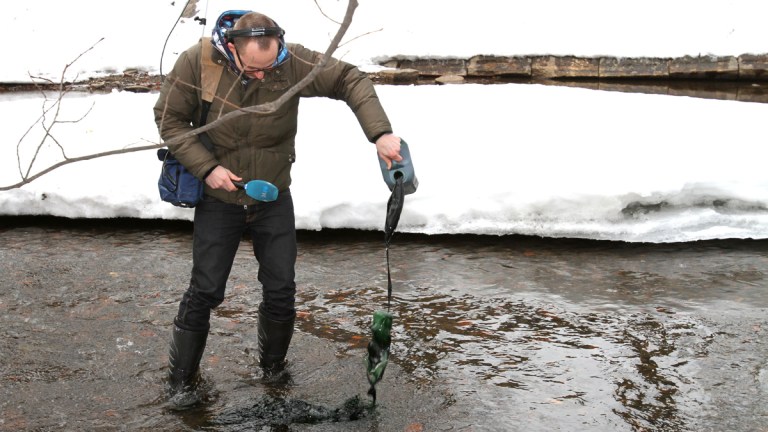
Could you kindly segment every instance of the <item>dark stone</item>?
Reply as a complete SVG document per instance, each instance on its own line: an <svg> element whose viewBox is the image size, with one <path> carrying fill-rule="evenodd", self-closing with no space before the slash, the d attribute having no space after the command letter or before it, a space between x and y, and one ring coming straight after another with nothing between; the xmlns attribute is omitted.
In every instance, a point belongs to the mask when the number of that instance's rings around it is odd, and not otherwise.
<svg viewBox="0 0 768 432"><path fill-rule="evenodd" d="M739 78L743 80L768 80L768 54L759 55L745 54L738 57L739 68Z"/></svg>
<svg viewBox="0 0 768 432"><path fill-rule="evenodd" d="M696 57L686 56L683 57L671 59L669 65L669 73L671 78L684 79L737 79L739 75L739 63L736 57L728 56L698 56Z"/></svg>
<svg viewBox="0 0 768 432"><path fill-rule="evenodd" d="M464 77L457 75L444 75L435 79L436 84L461 84L465 83L465 81Z"/></svg>
<svg viewBox="0 0 768 432"><path fill-rule="evenodd" d="M428 59L420 59L412 60L408 59L399 61L399 67L405 69L415 69L419 71L420 75L425 76L458 75L463 76L467 74L466 60L462 59Z"/></svg>
<svg viewBox="0 0 768 432"><path fill-rule="evenodd" d="M531 77L531 59L527 57L522 57L518 56L512 57L506 57L479 55L470 58L467 64L467 75L472 76L504 76L527 77Z"/></svg>
<svg viewBox="0 0 768 432"><path fill-rule="evenodd" d="M148 93L153 89L147 86L137 85L130 85L130 86L123 87L125 91L137 93Z"/></svg>
<svg viewBox="0 0 768 432"><path fill-rule="evenodd" d="M666 78L669 74L669 59L659 58L646 58L606 57L600 59L600 78Z"/></svg>
<svg viewBox="0 0 768 432"><path fill-rule="evenodd" d="M587 58L571 56L542 56L540 57L531 57L532 76L535 78L545 79L560 78L598 78L599 74L600 58Z"/></svg>
<svg viewBox="0 0 768 432"><path fill-rule="evenodd" d="M378 72L378 75L382 82L396 84L402 84L417 83L420 73L418 70L412 69L389 69Z"/></svg>

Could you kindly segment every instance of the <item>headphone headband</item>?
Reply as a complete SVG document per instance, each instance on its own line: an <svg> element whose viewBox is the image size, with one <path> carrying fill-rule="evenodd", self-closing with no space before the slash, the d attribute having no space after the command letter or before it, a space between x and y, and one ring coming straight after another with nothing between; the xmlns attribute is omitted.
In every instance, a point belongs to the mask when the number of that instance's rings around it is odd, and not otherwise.
<svg viewBox="0 0 768 432"><path fill-rule="evenodd" d="M243 16L252 11L244 10L231 10L223 13L218 17L217 24L213 30L211 43L218 47L228 58L231 66L239 73L235 64L234 54L230 50L227 45L228 42L234 42L234 39L240 37L277 37L278 41L278 54L276 59L271 68L275 68L285 63L291 57L284 39L285 30L280 27L276 22L272 21L273 26L267 27L257 27L235 30L233 28L236 22Z"/></svg>
<svg viewBox="0 0 768 432"><path fill-rule="evenodd" d="M226 29L225 34L226 39L231 41L233 39L239 37L254 37L275 36L282 38L286 31L279 27L257 27L255 28L242 29L236 30L230 29Z"/></svg>

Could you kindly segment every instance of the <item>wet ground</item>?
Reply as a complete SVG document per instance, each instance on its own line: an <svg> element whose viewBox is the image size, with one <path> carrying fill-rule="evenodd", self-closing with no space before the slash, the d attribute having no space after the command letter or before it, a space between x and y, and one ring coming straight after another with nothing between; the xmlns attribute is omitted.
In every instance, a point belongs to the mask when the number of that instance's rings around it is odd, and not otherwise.
<svg viewBox="0 0 768 432"><path fill-rule="evenodd" d="M245 242L236 259L225 303L216 312L203 363L207 404L182 413L167 409L163 383L171 321L189 276L191 224L181 222L71 221L46 218L0 218L0 430L15 430L408 431L768 431L768 240L655 245L516 237L395 235L391 251L394 287L392 359L378 390L378 406L370 408L363 360L373 311L386 307L386 267L382 233L351 231L300 232L297 280L299 287L297 332L289 353L290 382L280 385L264 384L255 366L256 312L260 297L255 281L257 266ZM357 401L366 406L352 414L344 409Z"/></svg>

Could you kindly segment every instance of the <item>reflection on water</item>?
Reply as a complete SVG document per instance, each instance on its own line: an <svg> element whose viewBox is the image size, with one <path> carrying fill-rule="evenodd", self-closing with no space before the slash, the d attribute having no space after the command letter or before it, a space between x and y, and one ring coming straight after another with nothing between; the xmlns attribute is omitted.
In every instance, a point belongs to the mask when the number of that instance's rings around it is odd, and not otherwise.
<svg viewBox="0 0 768 432"><path fill-rule="evenodd" d="M751 361L754 370L763 370L764 350L757 344L746 350L753 353L740 361L734 358L761 333L767 299L765 265L768 261L767 242L707 242L679 245L639 245L506 237L414 237L408 237L392 248L395 289L394 359L412 380L427 385L436 380L448 383L462 402L475 405L476 411L466 415L499 428L535 412L542 424L578 428L582 421L597 427L639 430L699 430L709 424L735 425L757 421L766 411L748 398L731 397L742 392L742 380L755 380L733 370L729 364ZM374 242L341 241L336 245L305 243L303 266L321 271L331 259L337 272L324 277L333 280L340 276L342 288L322 292L305 283L302 306L310 319L303 322L303 330L347 342L368 320L373 309L385 305L384 273L370 281L360 274L382 266L382 256ZM747 418L727 415L719 404L726 401L740 411L747 407ZM333 261L336 250L353 251L354 262ZM355 323L329 319L355 315ZM359 351L363 344L350 344L349 351ZM490 420L481 413L495 413Z"/></svg>
<svg viewBox="0 0 768 432"><path fill-rule="evenodd" d="M580 79L536 79L509 77L493 77L491 78L471 78L466 82L476 82L482 84L506 84L510 83L527 84L535 84L584 88L593 90L614 91L626 93L652 94L689 97L759 103L768 103L768 84L762 81L753 82L736 80L696 79ZM430 78L425 83L434 83L434 79Z"/></svg>
<svg viewBox="0 0 768 432"><path fill-rule="evenodd" d="M723 241L653 245L509 237L397 235L390 251L394 286L392 358L379 390L378 409L353 421L331 422L298 421L285 430L595 430L654 431L759 430L768 412L767 349L763 342L768 302L768 241ZM292 383L272 389L254 378L255 322L260 295L255 288L256 264L245 242L238 253L224 304L216 311L203 369L212 388L208 406L181 414L163 411L162 382L167 345L166 333L189 272L190 226L156 226L23 224L16 220L0 235L0 363L0 430L54 428L59 424L75 428L178 430L245 430L278 423L263 413L267 408L286 409L285 401L314 412L330 413L355 394L365 398L364 355L373 311L387 308L386 275L383 234L351 231L303 232L299 235L297 336L290 351ZM56 402L53 411L33 403L44 396Z"/></svg>

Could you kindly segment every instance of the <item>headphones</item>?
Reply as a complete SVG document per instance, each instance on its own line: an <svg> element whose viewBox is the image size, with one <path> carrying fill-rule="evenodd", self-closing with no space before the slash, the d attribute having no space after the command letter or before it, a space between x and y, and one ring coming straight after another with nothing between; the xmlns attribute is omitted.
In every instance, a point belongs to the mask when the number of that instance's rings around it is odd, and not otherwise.
<svg viewBox="0 0 768 432"><path fill-rule="evenodd" d="M289 57L289 53L284 38L285 30L278 26L276 22L274 27L259 27L234 30L233 28L235 24L242 16L251 11L243 10L231 10L223 13L219 16L216 27L214 29L214 33L218 33L219 38L226 48L226 43L233 42L235 38L242 37L255 37L276 36L278 39L278 54L272 68L277 67L284 63Z"/></svg>
<svg viewBox="0 0 768 432"><path fill-rule="evenodd" d="M277 36L281 39L285 33L285 32L282 28L278 27L256 27L258 28L240 29L241 30L226 29L224 33L225 38L230 40L239 37L249 37L272 36Z"/></svg>

